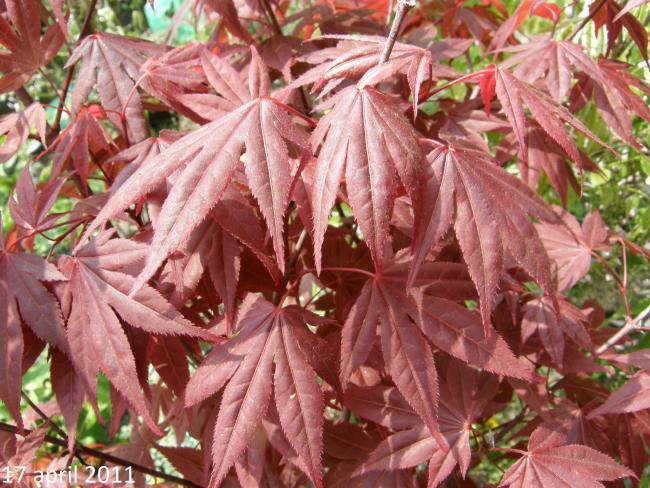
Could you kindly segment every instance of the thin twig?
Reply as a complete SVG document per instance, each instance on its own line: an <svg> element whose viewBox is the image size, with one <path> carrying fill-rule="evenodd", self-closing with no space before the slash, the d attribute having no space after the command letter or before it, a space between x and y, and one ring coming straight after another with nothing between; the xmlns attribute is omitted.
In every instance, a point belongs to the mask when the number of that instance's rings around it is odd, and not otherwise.
<svg viewBox="0 0 650 488"><path fill-rule="evenodd" d="M610 274L617 283L623 300L626 311L626 320L629 321L631 320L631 311L629 303L627 296L627 290L625 282L620 278L618 274L601 255L596 252L590 253L597 259Z"/></svg>
<svg viewBox="0 0 650 488"><path fill-rule="evenodd" d="M53 419L43 412L31 399L24 391L20 391L22 396L28 404L48 425L52 427L55 431L63 440L67 442L68 448L71 448L69 438L65 431L58 426L53 420ZM81 456L77 451L77 444L76 441L72 447L73 451L68 464L71 463L73 458L77 458L82 465L87 466L89 465Z"/></svg>
<svg viewBox="0 0 650 488"><path fill-rule="evenodd" d="M295 267L297 263L305 243L307 237L307 233L306 229L303 229L297 241L295 251L289 263L289 268L292 269Z"/></svg>
<svg viewBox="0 0 650 488"><path fill-rule="evenodd" d="M379 64L383 64L388 61L399 33L406 14L409 8L415 6L415 0L398 0L398 4L396 14L391 26L390 32L380 59Z"/></svg>
<svg viewBox="0 0 650 488"><path fill-rule="evenodd" d="M65 100L71 84L74 72L74 66L71 66L68 70L64 84L59 102L59 106L57 110L54 122L52 128L54 134L58 133L60 131L60 127L62 115L64 110Z"/></svg>
<svg viewBox="0 0 650 488"><path fill-rule="evenodd" d="M598 12L605 4L608 0L600 0L593 8L589 14L581 23L572 34L568 37L567 41L572 41L575 37L586 25L589 21L593 19Z"/></svg>
<svg viewBox="0 0 650 488"><path fill-rule="evenodd" d="M52 89L54 93L55 97L59 97L60 99L60 94L57 87L51 78L45 71L43 68L39 68L38 71L41 75L45 79Z"/></svg>
<svg viewBox="0 0 650 488"><path fill-rule="evenodd" d="M259 0L270 21L276 34L280 36L284 36L281 26L273 9L268 0ZM305 92L302 86L298 88L298 92L302 103L304 111L308 114L310 111L309 103Z"/></svg>
<svg viewBox="0 0 650 488"><path fill-rule="evenodd" d="M77 452L120 466L130 468L134 470L157 478L175 483L179 485L186 486L193 488L201 488L201 486L189 480L174 476L118 457L101 451L80 445L78 445ZM25 429L21 434L16 426L0 422L0 431L7 432L16 435L20 435L24 437L30 434L31 430ZM52 436L46 435L44 438L45 442L54 445L67 448L67 442Z"/></svg>
<svg viewBox="0 0 650 488"><path fill-rule="evenodd" d="M270 21L271 22L276 33L281 36L283 35L281 27L270 4L268 0L260 0L260 4L261 3Z"/></svg>
<svg viewBox="0 0 650 488"><path fill-rule="evenodd" d="M621 339L631 332L640 328L643 321L650 313L650 304L638 316L631 320L626 322L623 327L596 350L596 355L601 355Z"/></svg>
<svg viewBox="0 0 650 488"><path fill-rule="evenodd" d="M291 287L286 289L294 274L296 265L301 254L307 237L307 233L306 229L303 229L300 234L296 243L296 247L286 269L284 277L278 289L285 289L283 296L278 292L274 293L273 301L276 305L281 303L291 289Z"/></svg>
<svg viewBox="0 0 650 488"><path fill-rule="evenodd" d="M32 104L34 100L24 87L20 87L22 88L17 89L15 93L18 98L22 104L26 107L27 107Z"/></svg>
<svg viewBox="0 0 650 488"><path fill-rule="evenodd" d="M42 420L46 421L57 433L60 436L65 440L67 440L67 434L46 414L38 407L24 391L20 391L23 398L32 409L40 416Z"/></svg>

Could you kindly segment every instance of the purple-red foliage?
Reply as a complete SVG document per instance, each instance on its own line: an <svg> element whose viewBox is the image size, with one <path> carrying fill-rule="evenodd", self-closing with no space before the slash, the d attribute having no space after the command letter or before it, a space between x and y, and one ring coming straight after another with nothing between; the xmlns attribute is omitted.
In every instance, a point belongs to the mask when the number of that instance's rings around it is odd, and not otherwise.
<svg viewBox="0 0 650 488"><path fill-rule="evenodd" d="M50 168L48 181L35 186L27 164L7 205L14 225L0 241L0 396L22 437L2 423L0 461L4 467L31 463L40 444L60 438L53 466L66 467L59 459L85 450L74 439L84 401L97 408L97 376L102 373L111 384L111 434L130 413L131 443L111 453L139 470L154 466L148 450L155 447L191 486L346 487L481 486L490 463L506 467L500 485L513 487L598 486L640 474L648 460L644 446L650 432L650 356L643 351L616 355L610 346L624 335L601 325L597 303L572 304L567 294L589 271L592 259L620 244L636 254L645 251L607 229L597 211L580 223L565 210L549 205L537 192L542 173L563 205L569 191L580 192L580 175L599 170L575 135L617 154L579 119L581 108L592 102L614 135L636 149L643 147L632 131L633 117L650 121L646 86L614 57L623 27L646 57L647 33L630 11L642 0L594 2L590 20L608 30L608 58L592 59L578 43L547 34L522 42L516 31L532 15L557 23L564 15L556 4L525 0L510 17L498 0L465 5L447 0L423 1L407 12L388 61L379 62L387 41L389 8L404 2L335 0L308 2L198 0L195 5L218 23L208 42L172 47L87 29L74 41L67 30L68 9L65 1L5 0L0 18L0 93L15 92L25 107L0 119L0 163L9 160L31 137L45 144L37 162ZM22 375L47 347L52 387L65 430L44 427L27 434L21 403ZM48 125L43 105L29 102L29 80L60 52L66 56L69 124L61 129L61 113ZM151 113L172 112L195 126L190 130L153 132ZM473 72L459 73L452 62L465 59L470 47L491 56L494 64ZM612 393L597 381L616 367L629 373L629 380ZM34 238L60 228L47 258L33 254ZM58 199L74 200L69 212L51 212ZM158 442L164 433L175 433L177 448ZM466 97L451 97L452 85L465 90ZM188 435L195 439L194 447L180 446Z"/></svg>

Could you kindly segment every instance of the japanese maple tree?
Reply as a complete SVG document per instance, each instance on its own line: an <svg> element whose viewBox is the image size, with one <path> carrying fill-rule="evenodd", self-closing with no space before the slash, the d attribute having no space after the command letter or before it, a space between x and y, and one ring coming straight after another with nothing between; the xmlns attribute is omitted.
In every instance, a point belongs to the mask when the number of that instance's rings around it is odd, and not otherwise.
<svg viewBox="0 0 650 488"><path fill-rule="evenodd" d="M502 486L507 487L636 486L646 470L650 432L650 350L641 330L650 311L629 289L628 260L650 258L647 245L606 224L597 208L575 212L586 185L606 174L608 164L625 165L631 155L649 151L637 130L650 121L647 31L637 12L648 13L643 0L578 2L406 0L185 0L172 19L165 42L100 30L98 1L6 0L0 4L0 92L15 110L0 118L0 163L21 166L4 208L0 252L0 402L0 483L34 487L38 470L62 471L82 467L77 483L93 483L91 465L111 467L103 486L162 481L169 486L328 487ZM621 303L621 314L578 292L596 265L604 270ZM25 388L26 377L41 364L48 368L49 401L39 404ZM173 42L180 25L189 18L198 33L192 43ZM104 442L88 445L89 429L103 432ZM35 89L44 83L53 94L49 99ZM598 35L600 49L582 41Z"/></svg>

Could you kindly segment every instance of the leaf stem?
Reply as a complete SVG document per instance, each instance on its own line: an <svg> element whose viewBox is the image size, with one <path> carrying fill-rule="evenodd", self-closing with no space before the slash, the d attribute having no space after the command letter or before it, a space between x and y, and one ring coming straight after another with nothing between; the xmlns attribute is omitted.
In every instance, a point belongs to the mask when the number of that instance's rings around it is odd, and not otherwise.
<svg viewBox="0 0 650 488"><path fill-rule="evenodd" d="M370 278L376 278L375 274L368 271L362 269L343 267L323 267L320 271L341 272L356 273L361 274Z"/></svg>
<svg viewBox="0 0 650 488"><path fill-rule="evenodd" d="M388 61L389 58L392 51L406 14L409 8L415 5L414 0L398 0L398 4L396 14L391 26L391 28L380 59L379 64L383 64Z"/></svg>

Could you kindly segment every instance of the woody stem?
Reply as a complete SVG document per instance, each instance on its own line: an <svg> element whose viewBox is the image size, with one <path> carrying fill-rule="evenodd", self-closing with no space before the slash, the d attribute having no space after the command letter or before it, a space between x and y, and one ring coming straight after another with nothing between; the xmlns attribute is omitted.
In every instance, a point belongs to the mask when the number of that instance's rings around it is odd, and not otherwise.
<svg viewBox="0 0 650 488"><path fill-rule="evenodd" d="M112 455L98 450L86 447L82 445L78 445L77 452L83 454L123 467L129 467L136 471L183 486L194 488L200 488L200 485L188 480L171 475L165 473ZM0 422L0 431L8 432L15 435L26 436L32 432L28 429L24 429L23 434L19 432L17 427L6 423ZM67 442L52 436L46 435L44 439L46 443L62 447L67 447Z"/></svg>
<svg viewBox="0 0 650 488"><path fill-rule="evenodd" d="M399 0L396 13L392 23L390 32L380 59L379 64L383 64L388 61L389 58L395 44L407 11L415 3L411 0Z"/></svg>

